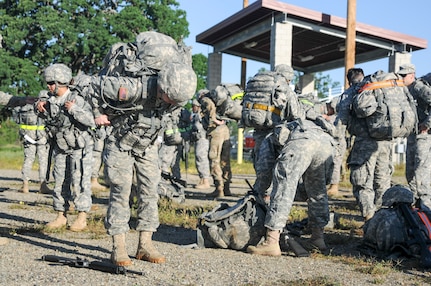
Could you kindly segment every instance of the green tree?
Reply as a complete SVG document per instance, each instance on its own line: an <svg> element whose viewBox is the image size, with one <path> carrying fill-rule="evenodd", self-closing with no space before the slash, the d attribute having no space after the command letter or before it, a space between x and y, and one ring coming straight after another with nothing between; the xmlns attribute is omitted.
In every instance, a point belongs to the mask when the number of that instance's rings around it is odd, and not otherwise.
<svg viewBox="0 0 431 286"><path fill-rule="evenodd" d="M192 62L193 68L197 76L197 90L203 89L207 88L207 57L200 53L192 56Z"/></svg>
<svg viewBox="0 0 431 286"><path fill-rule="evenodd" d="M29 0L13 1L0 1L0 29L1 41L0 58L2 65L2 70L0 74L0 90L10 91L14 94L22 94L29 95L36 94L43 86L41 75L44 68L55 62L65 63L72 68L73 73L83 72L89 74L97 73L102 65L102 60L109 49L115 42L129 42L134 41L136 35L141 32L152 30L167 34L178 41L189 35L188 24L185 11L179 9L179 3L174 0L141 0L109 1L77 0L63 1L55 0L47 1Z"/></svg>

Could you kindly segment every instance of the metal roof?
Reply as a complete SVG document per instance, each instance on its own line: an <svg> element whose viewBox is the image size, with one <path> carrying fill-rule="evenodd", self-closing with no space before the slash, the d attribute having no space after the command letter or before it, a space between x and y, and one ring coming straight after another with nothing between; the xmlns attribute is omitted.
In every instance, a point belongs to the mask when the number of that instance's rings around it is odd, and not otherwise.
<svg viewBox="0 0 431 286"><path fill-rule="evenodd" d="M196 42L213 46L215 52L225 53L270 64L270 47L271 27L274 22L281 22L285 21L293 25L293 36L292 65L294 69L308 73L317 72L344 67L344 54L347 22L345 18L338 17L273 0L258 0L235 14L196 36ZM361 63L387 57L396 51L400 52L405 51L410 52L427 48L427 41L424 39L356 22L356 63Z"/></svg>

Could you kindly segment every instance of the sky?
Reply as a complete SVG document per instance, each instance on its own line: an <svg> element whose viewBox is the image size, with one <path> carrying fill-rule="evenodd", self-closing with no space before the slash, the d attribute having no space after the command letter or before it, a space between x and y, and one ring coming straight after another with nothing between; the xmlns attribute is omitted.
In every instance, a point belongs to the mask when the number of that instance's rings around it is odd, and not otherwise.
<svg viewBox="0 0 431 286"><path fill-rule="evenodd" d="M427 40L428 49L413 52L411 58L412 63L416 65L416 75L421 76L431 72L431 28L430 22L431 0L394 1L384 0L356 0L356 22L358 22L417 37ZM236 13L243 8L243 0L177 0L179 8L186 11L190 34L184 41L187 45L192 47L192 54L202 53L206 56L213 52L213 48L207 45L196 43L196 36ZM339 17L347 18L347 0L278 0L278 1ZM222 63L222 83L240 83L241 58L223 54ZM378 70L388 71L389 60L387 58L367 63L363 63L355 66L363 68L366 74L371 74ZM257 73L260 68L270 69L269 64L247 60L247 79ZM344 69L335 69L322 72L324 75L329 74L332 80L344 84ZM249 0L250 5L256 0Z"/></svg>

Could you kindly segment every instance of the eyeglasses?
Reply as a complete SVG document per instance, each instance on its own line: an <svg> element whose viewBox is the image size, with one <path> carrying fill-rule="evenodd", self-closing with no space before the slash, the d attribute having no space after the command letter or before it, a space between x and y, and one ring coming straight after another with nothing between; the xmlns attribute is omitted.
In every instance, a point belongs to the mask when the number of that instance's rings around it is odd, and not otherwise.
<svg viewBox="0 0 431 286"><path fill-rule="evenodd" d="M55 83L55 81L51 81L46 83L48 84L46 85L54 85Z"/></svg>
<svg viewBox="0 0 431 286"><path fill-rule="evenodd" d="M407 76L409 74L401 74L399 75L403 78Z"/></svg>

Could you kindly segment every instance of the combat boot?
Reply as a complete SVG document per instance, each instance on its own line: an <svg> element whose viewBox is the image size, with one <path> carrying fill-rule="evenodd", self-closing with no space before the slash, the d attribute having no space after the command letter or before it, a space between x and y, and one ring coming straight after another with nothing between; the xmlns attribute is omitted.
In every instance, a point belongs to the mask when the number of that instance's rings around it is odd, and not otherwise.
<svg viewBox="0 0 431 286"><path fill-rule="evenodd" d="M63 212L58 212L56 219L54 221L50 222L46 225L46 228L51 229L57 229L62 227L66 225L67 223L67 219Z"/></svg>
<svg viewBox="0 0 431 286"><path fill-rule="evenodd" d="M127 253L125 245L125 237L126 237L125 233L121 233L123 234L112 235L113 243L113 249L111 255L111 262L116 265L119 266L128 266L132 265L132 262Z"/></svg>
<svg viewBox="0 0 431 286"><path fill-rule="evenodd" d="M47 181L43 181L41 184L39 191L39 193L44 194L52 194L52 190L49 188L46 182Z"/></svg>
<svg viewBox="0 0 431 286"><path fill-rule="evenodd" d="M22 188L21 186L20 192L25 193L29 193L29 184L28 180L24 180L23 183Z"/></svg>
<svg viewBox="0 0 431 286"><path fill-rule="evenodd" d="M319 250L323 253L326 253L328 250L324 240L324 229L320 227L312 227L311 230L311 234L310 243L313 248L317 248Z"/></svg>
<svg viewBox="0 0 431 286"><path fill-rule="evenodd" d="M224 195L227 196L231 196L232 194L230 190L230 184L229 182L225 182L224 184L223 191Z"/></svg>
<svg viewBox="0 0 431 286"><path fill-rule="evenodd" d="M79 212L79 213L76 220L74 222L70 227L69 229L72 231L77 232L79 232L83 230L87 227L87 223L86 221L87 217L87 213L85 212Z"/></svg>
<svg viewBox="0 0 431 286"><path fill-rule="evenodd" d="M209 197L218 198L224 197L224 190L223 192L224 186L220 185L216 186L215 192L214 190L212 193L206 195Z"/></svg>
<svg viewBox="0 0 431 286"><path fill-rule="evenodd" d="M106 187L102 185L98 182L98 178L94 177L95 178L91 178L91 190L94 191L101 191L106 190Z"/></svg>
<svg viewBox="0 0 431 286"><path fill-rule="evenodd" d="M275 230L267 230L266 237L266 239L261 243L256 246L248 246L247 248L247 252L253 254L269 256L281 256L281 249L279 244L280 232L281 231Z"/></svg>
<svg viewBox="0 0 431 286"><path fill-rule="evenodd" d="M195 189L206 189L210 188L210 184L208 178L202 178L199 183L195 186Z"/></svg>
<svg viewBox="0 0 431 286"><path fill-rule="evenodd" d="M330 197L334 197L338 195L338 190L339 192L338 185L339 184L331 184L327 191L327 195Z"/></svg>
<svg viewBox="0 0 431 286"><path fill-rule="evenodd" d="M164 256L158 252L158 250L153 246L152 241L152 236L153 232L145 231L141 231L139 235L139 242L137 251L136 255L136 259L148 261L152 263L165 263L166 260Z"/></svg>

